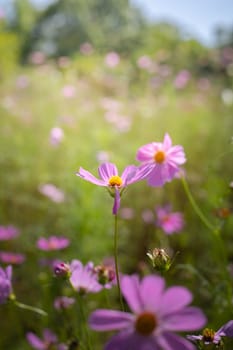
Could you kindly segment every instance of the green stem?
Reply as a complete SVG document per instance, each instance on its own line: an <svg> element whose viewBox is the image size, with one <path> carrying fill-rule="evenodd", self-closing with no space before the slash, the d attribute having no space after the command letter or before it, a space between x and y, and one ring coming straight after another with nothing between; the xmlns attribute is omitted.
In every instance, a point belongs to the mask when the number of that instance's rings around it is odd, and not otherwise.
<svg viewBox="0 0 233 350"><path fill-rule="evenodd" d="M119 275L118 260L118 224L118 218L116 214L115 216L114 233L114 253L115 267L117 283L118 291L119 298L122 310L124 311L124 307L123 300L121 292L120 281Z"/></svg>
<svg viewBox="0 0 233 350"><path fill-rule="evenodd" d="M81 335L85 337L85 350L92 350L92 346L89 333L87 326L87 320L86 313L84 309L84 303L82 295L78 294L78 298L77 296L80 313L80 317L81 317L80 323L82 327L83 331Z"/></svg>
<svg viewBox="0 0 233 350"><path fill-rule="evenodd" d="M194 210L201 220L209 230L211 230L214 234L218 235L218 229L215 228L215 226L213 226L205 216L195 201L189 188L188 184L183 176L182 178L181 176L181 180L186 194Z"/></svg>
<svg viewBox="0 0 233 350"><path fill-rule="evenodd" d="M44 311L40 309L39 308L24 304L15 300L14 303L16 306L22 309L26 309L27 310L32 311L39 314L43 316L47 316L47 313Z"/></svg>

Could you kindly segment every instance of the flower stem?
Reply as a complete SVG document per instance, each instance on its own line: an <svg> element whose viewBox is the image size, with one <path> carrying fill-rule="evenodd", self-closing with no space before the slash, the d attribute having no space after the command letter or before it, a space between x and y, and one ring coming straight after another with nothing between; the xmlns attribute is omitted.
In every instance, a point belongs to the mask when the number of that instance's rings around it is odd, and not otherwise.
<svg viewBox="0 0 233 350"><path fill-rule="evenodd" d="M86 313L84 309L84 303L83 296L78 293L77 297L79 310L80 317L81 333L81 338L85 338L84 343L85 341L85 350L93 350L90 338L90 335L87 326L87 320ZM84 340L82 339L81 339L82 341Z"/></svg>
<svg viewBox="0 0 233 350"><path fill-rule="evenodd" d="M36 307L35 307L28 305L22 303L17 301L18 300L14 300L14 304L18 307L22 309L26 309L27 310L32 311L39 314L43 316L47 316L47 313L44 311Z"/></svg>
<svg viewBox="0 0 233 350"><path fill-rule="evenodd" d="M181 177L181 180L186 194L194 210L201 220L209 230L211 230L214 234L218 235L218 229L215 228L215 226L213 226L205 216L199 207L194 199L192 194L190 190L187 182L184 177Z"/></svg>
<svg viewBox="0 0 233 350"><path fill-rule="evenodd" d="M114 253L115 267L117 283L118 291L119 298L122 310L123 311L124 311L124 307L123 300L121 292L120 281L119 275L118 260L118 219L117 215L115 215L114 232Z"/></svg>

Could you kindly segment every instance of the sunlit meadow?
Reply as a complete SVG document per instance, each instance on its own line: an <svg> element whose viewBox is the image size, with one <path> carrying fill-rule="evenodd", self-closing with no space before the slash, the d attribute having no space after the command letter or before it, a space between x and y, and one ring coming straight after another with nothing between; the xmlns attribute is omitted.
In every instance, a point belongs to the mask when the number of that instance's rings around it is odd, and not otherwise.
<svg viewBox="0 0 233 350"><path fill-rule="evenodd" d="M97 53L89 43L84 43L73 57L46 58L41 52L34 52L25 66L17 64L0 82L0 146L1 185L0 194L0 349L15 350L37 349L98 350L156 350L233 349L233 312L232 298L233 276L233 175L232 171L233 131L232 52L227 74L211 74L173 65L171 60L164 64L164 53L139 52L133 55L125 55L112 51L102 54ZM157 172L167 161L171 167L170 172ZM142 147L156 143L149 152Z"/></svg>

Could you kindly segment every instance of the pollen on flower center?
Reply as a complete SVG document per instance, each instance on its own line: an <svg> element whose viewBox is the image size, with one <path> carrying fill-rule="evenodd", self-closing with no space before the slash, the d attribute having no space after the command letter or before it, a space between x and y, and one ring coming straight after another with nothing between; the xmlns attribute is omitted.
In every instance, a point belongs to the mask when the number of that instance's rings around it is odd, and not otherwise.
<svg viewBox="0 0 233 350"><path fill-rule="evenodd" d="M215 334L215 333L212 329L206 328L203 331L202 336L203 334L203 341L208 342L213 342Z"/></svg>
<svg viewBox="0 0 233 350"><path fill-rule="evenodd" d="M121 186L123 182L121 178L118 176L116 175L109 178L109 186L113 187L115 186L119 187Z"/></svg>
<svg viewBox="0 0 233 350"><path fill-rule="evenodd" d="M148 312L144 312L137 317L135 324L135 330L140 334L145 336L149 335L153 332L157 325L157 321L156 316L152 313Z"/></svg>
<svg viewBox="0 0 233 350"><path fill-rule="evenodd" d="M160 150L161 151L157 151L154 156L154 158L155 162L160 164L164 162L165 158L165 154L164 152Z"/></svg>

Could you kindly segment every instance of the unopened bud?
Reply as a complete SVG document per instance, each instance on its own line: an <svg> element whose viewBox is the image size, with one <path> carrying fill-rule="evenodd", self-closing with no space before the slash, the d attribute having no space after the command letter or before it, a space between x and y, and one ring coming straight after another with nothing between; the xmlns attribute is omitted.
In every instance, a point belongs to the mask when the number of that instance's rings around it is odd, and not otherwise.
<svg viewBox="0 0 233 350"><path fill-rule="evenodd" d="M70 265L66 263L62 262L59 262L55 264L53 268L55 276L59 277L63 277L66 278L70 277L71 272L70 269Z"/></svg>
<svg viewBox="0 0 233 350"><path fill-rule="evenodd" d="M154 248L152 252L148 252L147 255L152 263L152 266L159 271L163 272L168 271L171 265L171 260L169 256L165 251L164 249L158 248Z"/></svg>
<svg viewBox="0 0 233 350"><path fill-rule="evenodd" d="M106 285L104 284L111 283L115 278L115 272L113 268L111 267L106 266L102 265L99 265L95 267L94 270L97 274L98 276L98 282L102 285Z"/></svg>

